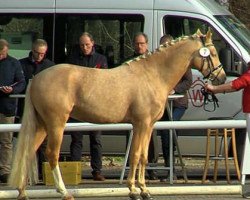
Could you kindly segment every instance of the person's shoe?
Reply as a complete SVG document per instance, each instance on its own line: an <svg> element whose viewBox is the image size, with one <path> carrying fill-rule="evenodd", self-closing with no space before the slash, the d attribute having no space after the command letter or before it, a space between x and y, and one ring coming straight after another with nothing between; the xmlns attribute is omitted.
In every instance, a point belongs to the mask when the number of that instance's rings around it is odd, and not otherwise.
<svg viewBox="0 0 250 200"><path fill-rule="evenodd" d="M169 182L170 180L170 178L169 173L166 177L162 177L160 180L160 182ZM174 169L173 176L173 180L177 180L178 179L176 175L175 171Z"/></svg>
<svg viewBox="0 0 250 200"><path fill-rule="evenodd" d="M246 193L242 195L243 198L250 199L250 192L246 192Z"/></svg>
<svg viewBox="0 0 250 200"><path fill-rule="evenodd" d="M100 172L94 172L93 175L93 180L96 181L105 181L105 179L103 175L102 176Z"/></svg>
<svg viewBox="0 0 250 200"><path fill-rule="evenodd" d="M149 180L158 180L158 177L155 171L151 170L148 171L148 176Z"/></svg>
<svg viewBox="0 0 250 200"><path fill-rule="evenodd" d="M2 174L4 175L0 175L0 182L3 183L7 183L8 181L9 174Z"/></svg>
<svg viewBox="0 0 250 200"><path fill-rule="evenodd" d="M162 177L160 180L160 182L169 182L170 180L169 176L165 177Z"/></svg>

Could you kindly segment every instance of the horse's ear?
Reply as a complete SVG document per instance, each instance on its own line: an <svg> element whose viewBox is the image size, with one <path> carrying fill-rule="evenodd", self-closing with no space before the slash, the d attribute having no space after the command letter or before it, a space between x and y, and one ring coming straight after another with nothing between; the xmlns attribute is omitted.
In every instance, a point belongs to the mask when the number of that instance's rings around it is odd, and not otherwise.
<svg viewBox="0 0 250 200"><path fill-rule="evenodd" d="M210 28L209 28L206 34L206 39L205 44L211 44L212 42L212 32Z"/></svg>
<svg viewBox="0 0 250 200"><path fill-rule="evenodd" d="M200 29L197 29L196 33L195 34L200 37L203 36L202 31L201 33Z"/></svg>

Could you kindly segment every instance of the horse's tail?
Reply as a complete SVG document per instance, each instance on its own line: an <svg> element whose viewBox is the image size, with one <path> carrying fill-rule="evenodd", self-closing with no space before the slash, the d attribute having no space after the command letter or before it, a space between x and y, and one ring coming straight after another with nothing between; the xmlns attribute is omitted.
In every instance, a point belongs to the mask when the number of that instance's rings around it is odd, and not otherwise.
<svg viewBox="0 0 250 200"><path fill-rule="evenodd" d="M23 115L21 128L18 137L17 145L15 151L14 159L13 160L11 173L9 179L9 185L15 188L24 188L27 183L29 177L31 182L32 183L38 181L38 177L36 155L34 144L36 130L36 126L37 120L35 110L30 97L30 84L29 84L26 92L25 101L24 111Z"/></svg>

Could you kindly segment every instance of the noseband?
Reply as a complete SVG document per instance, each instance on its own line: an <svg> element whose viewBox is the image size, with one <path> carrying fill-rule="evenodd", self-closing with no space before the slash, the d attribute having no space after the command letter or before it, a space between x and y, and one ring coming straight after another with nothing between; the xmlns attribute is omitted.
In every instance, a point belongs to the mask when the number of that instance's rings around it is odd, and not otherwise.
<svg viewBox="0 0 250 200"><path fill-rule="evenodd" d="M222 69L222 64L220 64L216 67L214 67L214 65L212 61L210 54L208 57L202 57L203 61L203 63L200 71L202 72L205 64L205 61L207 61L208 65L209 73L202 78L204 79L209 79L210 81L214 81L218 76L220 72ZM220 71L216 74L213 73L216 71L218 70Z"/></svg>

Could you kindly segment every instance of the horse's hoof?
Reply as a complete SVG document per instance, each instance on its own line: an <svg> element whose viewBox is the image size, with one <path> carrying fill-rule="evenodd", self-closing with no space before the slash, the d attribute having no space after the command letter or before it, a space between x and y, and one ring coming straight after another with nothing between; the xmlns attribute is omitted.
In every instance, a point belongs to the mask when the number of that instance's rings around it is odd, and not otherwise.
<svg viewBox="0 0 250 200"><path fill-rule="evenodd" d="M23 197L18 197L17 200L28 200L30 199L26 196L21 196Z"/></svg>
<svg viewBox="0 0 250 200"><path fill-rule="evenodd" d="M143 200L153 200L154 198L148 193L142 193L140 194Z"/></svg>
<svg viewBox="0 0 250 200"><path fill-rule="evenodd" d="M140 195L136 194L129 194L129 200L141 200L141 199Z"/></svg>
<svg viewBox="0 0 250 200"><path fill-rule="evenodd" d="M74 200L74 197L70 194L65 195L62 199L63 200Z"/></svg>

